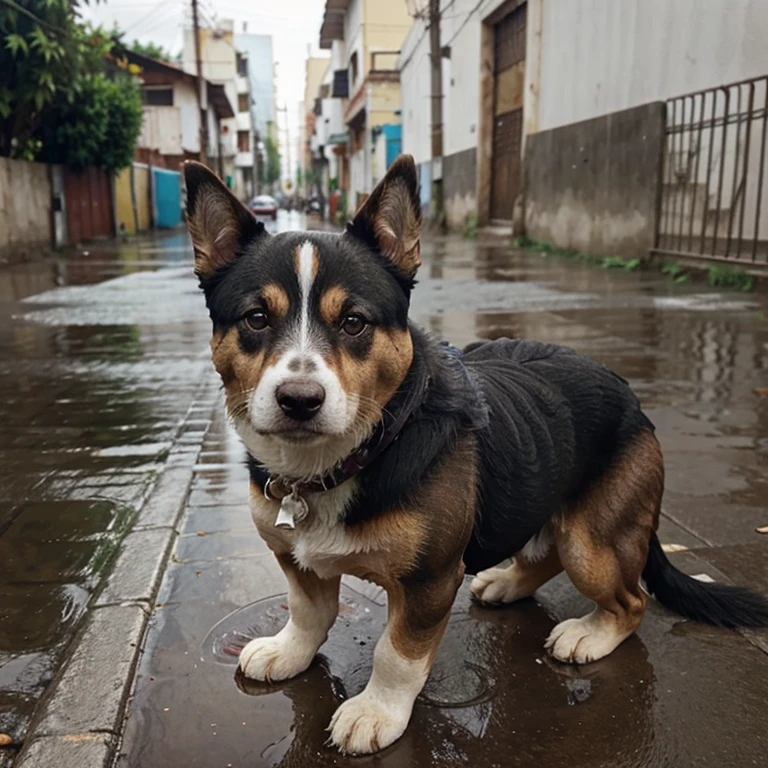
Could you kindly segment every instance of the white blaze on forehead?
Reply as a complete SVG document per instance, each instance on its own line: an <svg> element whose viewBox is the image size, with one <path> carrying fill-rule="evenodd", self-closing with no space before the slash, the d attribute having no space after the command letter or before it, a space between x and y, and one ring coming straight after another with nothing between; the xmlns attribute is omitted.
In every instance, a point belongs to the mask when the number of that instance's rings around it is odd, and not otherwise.
<svg viewBox="0 0 768 768"><path fill-rule="evenodd" d="M306 353L309 348L309 297L316 273L316 252L311 242L306 241L299 247L298 260L298 277L300 293L300 310L299 343L300 351Z"/></svg>

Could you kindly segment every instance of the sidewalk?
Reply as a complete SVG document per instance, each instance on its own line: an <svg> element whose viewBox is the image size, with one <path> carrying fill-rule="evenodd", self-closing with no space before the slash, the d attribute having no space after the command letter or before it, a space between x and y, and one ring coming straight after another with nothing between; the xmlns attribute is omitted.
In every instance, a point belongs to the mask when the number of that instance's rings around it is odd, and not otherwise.
<svg viewBox="0 0 768 768"><path fill-rule="evenodd" d="M134 396L145 374L162 394L146 412L117 420L120 435L131 420L159 433L134 442L164 445L141 457L136 474L150 481L167 454L168 462L121 551L116 568L89 617L74 654L36 716L19 766L107 767L116 749L119 768L262 766L500 767L527 766L761 766L766 752L765 703L768 699L768 634L727 632L684 622L652 603L639 633L607 659L579 669L552 664L542 654L543 641L556 620L585 612L588 606L562 576L531 600L500 611L471 606L463 586L433 673L404 737L379 757L346 759L324 745L328 721L338 702L362 689L370 672L373 646L385 619L385 600L379 589L350 578L343 587L341 614L318 661L300 678L275 688L234 681L237 650L248 636L273 633L286 618L284 578L251 525L242 448L226 422L204 351L208 330L204 307L185 266L109 284L109 299L78 311L34 305L36 319L117 317L140 328L141 355L116 359L114 339L91 327L75 373L88 380L96 371L112 383L105 400L86 399L81 422L104 410L109 425L115 404ZM678 565L689 572L743 583L768 592L768 539L754 530L767 523L768 400L755 391L768 385L768 303L763 295L721 294L696 284L676 286L656 273L620 273L453 239L424 248L425 265L413 301L415 320L455 343L510 334L554 341L598 357L631 380L658 430L667 461L667 490L661 536ZM160 558L156 541L172 543L172 553L155 600ZM71 306L98 295L85 292L71 297ZM70 427L69 411L58 404L64 426ZM37 461L29 450L15 464ZM133 679L125 721L121 715ZM15 440L29 432L18 425Z"/></svg>
<svg viewBox="0 0 768 768"><path fill-rule="evenodd" d="M17 748L23 743L34 712L81 625L88 606L95 607L94 616L117 617L140 609L105 608L117 599L113 583L100 593L121 545L143 552L156 563L168 533L146 515L146 500L162 472L162 488L176 478L178 507L184 494L181 468L194 461L211 413L210 395L218 386L206 355L208 324L197 293L186 232L174 232L131 241L102 243L68 257L0 270L0 315L4 332L0 337L0 655L0 732L11 737L12 748L0 750L0 766L9 765Z"/></svg>

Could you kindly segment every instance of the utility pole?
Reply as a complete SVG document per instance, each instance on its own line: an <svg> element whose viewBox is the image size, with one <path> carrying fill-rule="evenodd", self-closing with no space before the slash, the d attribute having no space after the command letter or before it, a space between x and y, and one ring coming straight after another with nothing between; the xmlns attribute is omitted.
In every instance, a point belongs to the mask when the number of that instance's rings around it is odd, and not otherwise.
<svg viewBox="0 0 768 768"><path fill-rule="evenodd" d="M204 97L203 91L205 83L202 73L202 66L200 32L198 12L198 0L191 0L194 39L196 63L197 97L200 120L199 140L200 144L200 162L207 163L208 132L207 109L204 105L208 102Z"/></svg>
<svg viewBox="0 0 768 768"><path fill-rule="evenodd" d="M442 115L443 105L442 60L440 18L440 0L429 0L430 61L431 65L431 141L433 192L433 202L437 215L441 216L443 212L442 161L443 149L443 119Z"/></svg>
<svg viewBox="0 0 768 768"><path fill-rule="evenodd" d="M277 108L277 112L282 112L285 116L285 126L284 130L285 134L286 160L286 173L287 179L290 184L290 188L293 189L295 180L291 178L291 164L290 141L290 134L287 103L284 103L283 108Z"/></svg>

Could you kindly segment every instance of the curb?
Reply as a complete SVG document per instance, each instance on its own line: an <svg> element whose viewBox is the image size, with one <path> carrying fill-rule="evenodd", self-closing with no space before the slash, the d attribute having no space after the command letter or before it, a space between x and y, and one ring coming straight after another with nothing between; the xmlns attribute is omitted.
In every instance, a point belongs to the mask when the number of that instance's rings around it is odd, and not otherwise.
<svg viewBox="0 0 768 768"><path fill-rule="evenodd" d="M218 388L212 376L201 384L176 434L163 471L145 500L130 531L122 541L118 555L102 587L91 599L80 629L70 644L66 658L38 708L12 768L106 768L111 764L118 745L122 721L148 624L163 572L178 534L176 527L185 510L196 462L213 413L218 406Z"/></svg>

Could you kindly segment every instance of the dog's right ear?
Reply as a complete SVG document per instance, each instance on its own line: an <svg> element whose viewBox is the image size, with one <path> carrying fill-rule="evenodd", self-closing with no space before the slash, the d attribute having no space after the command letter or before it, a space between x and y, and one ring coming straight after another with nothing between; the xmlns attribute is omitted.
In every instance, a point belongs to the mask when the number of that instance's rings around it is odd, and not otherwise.
<svg viewBox="0 0 768 768"><path fill-rule="evenodd" d="M266 235L263 224L239 201L210 169L198 162L189 161L184 164L184 172L187 194L186 200L187 222L193 244L195 256L195 273L202 280L209 278L219 270L233 262L247 244L258 237Z"/></svg>

